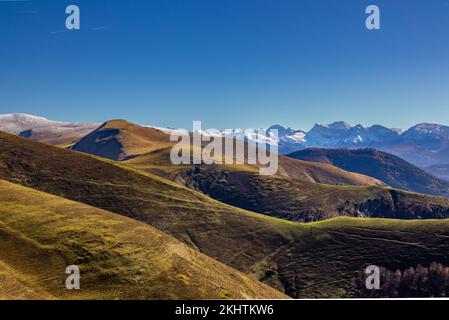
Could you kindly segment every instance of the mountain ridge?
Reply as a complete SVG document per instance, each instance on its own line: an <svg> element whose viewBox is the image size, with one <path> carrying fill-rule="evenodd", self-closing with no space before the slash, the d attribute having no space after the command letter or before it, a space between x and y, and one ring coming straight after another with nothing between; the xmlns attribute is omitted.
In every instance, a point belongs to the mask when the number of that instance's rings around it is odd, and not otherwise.
<svg viewBox="0 0 449 320"><path fill-rule="evenodd" d="M393 154L421 168L449 164L449 126L429 123L420 123L404 131L375 124L371 126L356 125L352 126L343 121L337 121L326 125L318 124L308 131L286 128L278 124L270 128L279 130L280 135L276 138L270 135L264 140L269 144L277 143L279 147L279 153L284 154L307 148L372 148ZM31 118L28 124L24 120L19 126L20 130L12 124L5 120L0 122L0 130L16 134L21 134L25 137L55 145L70 146L78 140L97 128L99 125L89 124L87 128L77 129L77 124L65 124L65 134L63 129L64 125L60 122L55 122L63 132L56 133L51 130L45 130L45 126L53 126L44 123L52 121L34 116L26 116ZM226 137L232 138L245 139L251 142L254 141L255 135L246 133L240 129L226 133ZM140 127L149 127L169 135L174 129L149 126ZM13 119L18 114L8 114L0 117ZM68 137L64 137L71 130L75 132ZM41 124L36 127L32 120ZM122 155L126 158L129 155ZM225 134L222 130L221 135Z"/></svg>
<svg viewBox="0 0 449 320"><path fill-rule="evenodd" d="M384 152L373 149L331 149L309 148L292 153L288 155L291 158L314 162L329 163L351 172L356 172L370 176L380 180L392 187L415 192L439 196L449 197L449 182L435 177L425 171L398 157Z"/></svg>

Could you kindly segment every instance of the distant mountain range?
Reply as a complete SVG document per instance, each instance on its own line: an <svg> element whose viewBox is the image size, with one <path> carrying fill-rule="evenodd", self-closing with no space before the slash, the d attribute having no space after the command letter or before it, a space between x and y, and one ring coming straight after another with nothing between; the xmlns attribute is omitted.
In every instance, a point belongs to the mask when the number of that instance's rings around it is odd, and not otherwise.
<svg viewBox="0 0 449 320"><path fill-rule="evenodd" d="M435 165L449 164L449 127L437 124L432 124L424 123L416 125L405 131L398 129L392 129L378 125L374 125L370 127L365 127L361 125L351 126L344 122L336 122L326 125L316 124L310 131L306 132L282 127L278 125L270 127L279 130L279 148L281 153L290 153L300 149L316 147L317 148L371 148L391 153L400 157L420 167L427 167Z"/></svg>
<svg viewBox="0 0 449 320"><path fill-rule="evenodd" d="M279 153L286 154L307 148L370 148L390 153L397 156L442 178L447 178L449 170L449 126L425 123L416 125L405 131L398 129L393 129L378 125L367 127L361 125L351 126L341 120L327 125L317 124L309 131L298 130L284 127L280 125L273 125L269 129L278 129L278 138L271 136L265 141L272 144L277 142L279 146ZM56 145L68 146L72 145L85 136L98 128L100 124L83 124L58 122L35 116L20 114L0 115L0 131L11 133L35 140ZM257 137L253 134L248 134L241 130L236 130L226 135L230 137L235 137L254 142ZM152 127L157 130L169 133L173 129ZM98 130L97 134L104 134L104 128ZM78 144L80 151L87 146Z"/></svg>

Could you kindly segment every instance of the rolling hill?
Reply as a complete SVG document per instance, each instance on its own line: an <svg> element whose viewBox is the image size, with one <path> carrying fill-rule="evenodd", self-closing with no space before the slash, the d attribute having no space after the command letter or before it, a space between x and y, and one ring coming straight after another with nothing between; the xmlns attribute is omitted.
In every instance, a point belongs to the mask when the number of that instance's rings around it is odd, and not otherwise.
<svg viewBox="0 0 449 320"><path fill-rule="evenodd" d="M423 170L394 155L372 149L305 149L287 155L294 159L324 163L328 163L348 171L364 174L380 180L392 187L415 192L441 196L449 196L449 182L435 177Z"/></svg>
<svg viewBox="0 0 449 320"><path fill-rule="evenodd" d="M84 137L70 148L70 149L114 160L123 160L131 157L172 145L169 135L159 130L153 128L140 126L128 122L124 120L111 120L103 124L97 129Z"/></svg>
<svg viewBox="0 0 449 320"><path fill-rule="evenodd" d="M236 299L287 298L282 294L204 255L169 236L147 225L119 215L13 184L0 180L0 280L0 299L193 299L232 298ZM65 268L69 265L78 265L81 271L81 290L67 290L64 285L66 277Z"/></svg>
<svg viewBox="0 0 449 320"><path fill-rule="evenodd" d="M126 167L122 164L0 133L0 178L103 209L144 222L175 237L196 250L262 281L294 298L341 297L360 297L362 293L353 286L353 280L367 265L376 264L392 270L396 268L403 270L418 263L425 265L435 262L449 265L448 248L449 224L446 220L428 221L401 221L395 220L338 218L310 224L299 224L254 213L223 204L192 190L151 174L137 171ZM37 208L46 203L39 201ZM65 212L62 207L57 213Z"/></svg>
<svg viewBox="0 0 449 320"><path fill-rule="evenodd" d="M171 142L169 134L154 128L144 127L122 120L113 120L105 123L96 130L82 139L69 149L109 159L122 161L135 158L142 155L152 158L156 162L161 161L157 166L164 164L171 166L169 159L170 155L170 149L175 143ZM363 175L349 172L328 164L320 164L293 160L287 157L280 156L280 166L279 175L293 177L305 181L342 185L383 185L379 180ZM243 168L254 172L259 169L257 165L230 165L229 168ZM155 159L163 157L166 159ZM136 163L143 160L139 159ZM246 153L246 162L248 157Z"/></svg>
<svg viewBox="0 0 449 320"><path fill-rule="evenodd" d="M159 175L201 192L214 199L244 209L263 214L288 220L306 222L321 220L339 216L368 217L384 217L405 219L430 218L442 218L449 217L449 200L380 187L379 182L361 175L354 175L330 165L315 164L303 161L298 161L281 156L278 176L260 176L255 168L250 166L226 165L209 166L205 165L190 165L176 166L171 164L168 150L163 149L124 162L125 165L140 171Z"/></svg>

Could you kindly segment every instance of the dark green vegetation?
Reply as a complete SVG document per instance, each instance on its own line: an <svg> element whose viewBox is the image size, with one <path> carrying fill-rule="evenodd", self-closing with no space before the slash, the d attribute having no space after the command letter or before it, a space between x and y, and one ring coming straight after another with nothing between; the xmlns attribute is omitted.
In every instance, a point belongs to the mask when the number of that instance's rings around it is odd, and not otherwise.
<svg viewBox="0 0 449 320"><path fill-rule="evenodd" d="M364 174L378 179L392 187L415 192L441 196L449 196L449 182L435 177L423 170L394 155L372 149L305 149L287 155L294 159L331 164L348 171Z"/></svg>
<svg viewBox="0 0 449 320"><path fill-rule="evenodd" d="M430 266L423 266L419 264L415 267L410 267L404 270L398 269L392 271L385 268L380 268L380 286L379 290L370 290L366 289L366 281L367 276L365 272L361 272L360 277L355 282L356 286L363 292L362 295L374 298L393 298L432 297L437 298L449 296L449 268L440 263L433 262Z"/></svg>
<svg viewBox="0 0 449 320"><path fill-rule="evenodd" d="M284 295L204 255L169 236L147 225L125 217L0 180L0 294L0 298L20 299L24 298L107 299L193 299L222 298L286 298ZM82 273L82 290L66 290L64 285L66 276L65 267L73 264L78 266Z"/></svg>
<svg viewBox="0 0 449 320"><path fill-rule="evenodd" d="M201 252L258 279L296 298L313 297L353 297L361 294L350 280L368 265L375 264L390 269L400 268L404 269L418 264L428 265L434 261L448 265L449 233L449 222L444 220L434 221L402 221L396 220L340 218L309 224L300 224L257 214L220 203L202 194L163 178L126 167L121 164L68 150L61 149L0 133L0 178L6 180L97 207L144 222L175 237ZM437 202L444 199L432 198Z"/></svg>

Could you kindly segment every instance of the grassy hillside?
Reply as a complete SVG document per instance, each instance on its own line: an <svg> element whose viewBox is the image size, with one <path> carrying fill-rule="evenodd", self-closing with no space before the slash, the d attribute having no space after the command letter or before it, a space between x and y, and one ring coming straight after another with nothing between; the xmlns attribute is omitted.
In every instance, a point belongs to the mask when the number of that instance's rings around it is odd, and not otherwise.
<svg viewBox="0 0 449 320"><path fill-rule="evenodd" d="M417 265L429 266L433 261L449 266L449 257L447 253L449 249L449 220L419 221L406 221L382 219L369 219L337 218L331 220L301 225L303 232L299 238L284 248L282 256L270 260L267 264L272 266L272 272L268 275L277 275L285 286L285 291L295 297L365 297L367 292L360 292L353 284L367 266L374 265L391 270L404 270Z"/></svg>
<svg viewBox="0 0 449 320"><path fill-rule="evenodd" d="M138 155L172 145L169 135L153 128L139 126L128 122L124 120L113 120L104 123L97 129L84 137L70 148L74 150L95 155L114 160L122 160L133 156Z"/></svg>
<svg viewBox="0 0 449 320"><path fill-rule="evenodd" d="M16 185L0 180L0 280L0 298L16 299L156 299L275 298L286 298L282 294L192 249L171 237L149 226L125 217L85 205ZM78 265L81 271L81 290L65 290L65 268L69 265Z"/></svg>
<svg viewBox="0 0 449 320"><path fill-rule="evenodd" d="M368 186L371 185L385 185L376 179L364 175L346 171L329 164L316 163L297 160L279 155L279 167L277 176L286 177L290 177L294 179L307 182L340 185ZM193 165L186 165L174 166L170 160L170 148L164 148L147 153L123 162L128 166L144 171L157 174L172 179L181 173L197 167ZM230 164L216 165L215 168L222 170L241 171L255 173L259 173L259 166L246 164L244 165ZM248 159L247 153L244 159Z"/></svg>
<svg viewBox="0 0 449 320"><path fill-rule="evenodd" d="M0 174L1 178L85 203L144 222L173 236L205 254L256 278L297 298L359 296L359 292L351 286L351 279L369 264L376 264L392 269L396 266L415 266L420 262L428 264L434 261L447 264L449 228L447 221L404 221L342 218L313 224L299 224L253 213L222 204L194 191L162 178L149 174L144 174L109 161L100 160L90 156L26 140L6 134L0 134Z"/></svg>
<svg viewBox="0 0 449 320"><path fill-rule="evenodd" d="M295 152L287 156L296 159L324 163L328 163L348 171L355 172L371 176L382 181L392 187L415 192L441 196L449 196L449 182L438 178L396 156L383 152L372 149L308 149Z"/></svg>
<svg viewBox="0 0 449 320"><path fill-rule="evenodd" d="M245 271L256 261L271 253L273 247L279 246L288 241L291 223L265 216L259 215L220 203L200 193L165 179L152 175L138 172L111 161L96 158L92 156L23 139L0 132L0 179L30 187L49 193L87 204L142 221L170 234L214 258Z"/></svg>
<svg viewBox="0 0 449 320"><path fill-rule="evenodd" d="M289 159L284 157L280 159L280 174L276 176L260 176L256 168L248 166L227 165L207 166L175 166L170 163L168 150L159 150L124 162L126 165L141 171L157 174L183 184L222 202L251 211L289 220L306 222L326 219L338 216L369 217L381 217L407 219L414 219L445 218L449 217L449 201L444 198L438 198L374 186L358 185L363 182L356 176L350 176L349 172L334 170L334 166L322 167L317 164ZM319 184L315 181L332 181L334 185ZM339 184L353 184L356 186L344 186Z"/></svg>

